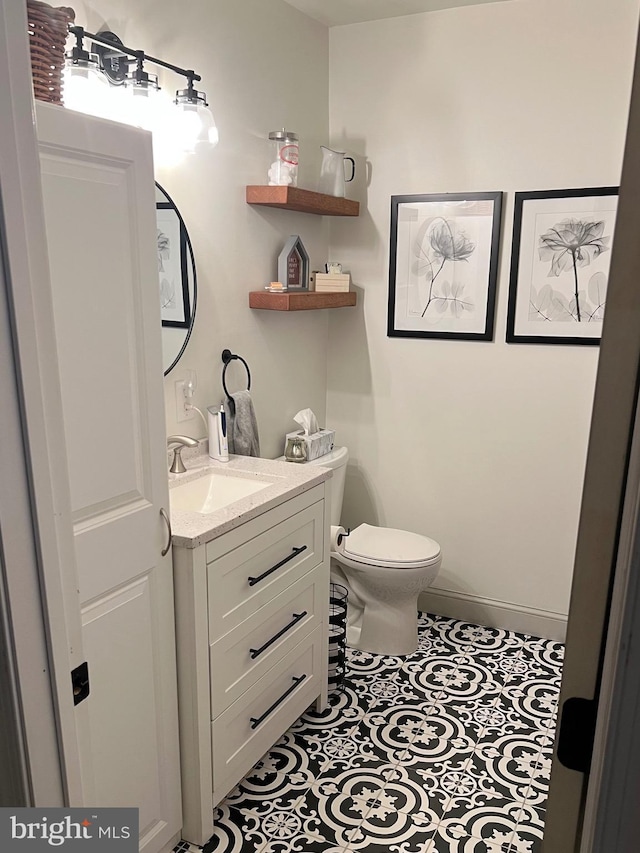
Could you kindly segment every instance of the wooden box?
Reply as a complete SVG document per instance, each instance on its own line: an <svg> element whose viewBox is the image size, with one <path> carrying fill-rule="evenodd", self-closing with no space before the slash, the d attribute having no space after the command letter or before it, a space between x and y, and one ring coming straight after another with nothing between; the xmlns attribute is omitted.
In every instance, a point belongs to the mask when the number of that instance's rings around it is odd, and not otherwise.
<svg viewBox="0 0 640 853"><path fill-rule="evenodd" d="M310 277L310 289L320 292L348 292L350 288L350 274L346 273L339 274L335 273L324 273L317 271L313 271Z"/></svg>

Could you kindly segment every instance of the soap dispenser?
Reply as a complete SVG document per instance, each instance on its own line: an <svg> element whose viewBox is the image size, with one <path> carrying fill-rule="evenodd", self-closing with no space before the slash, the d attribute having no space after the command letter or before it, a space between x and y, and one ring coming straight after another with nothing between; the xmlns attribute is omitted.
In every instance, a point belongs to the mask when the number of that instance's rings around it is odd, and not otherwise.
<svg viewBox="0 0 640 853"><path fill-rule="evenodd" d="M208 407L208 422L209 456L213 459L223 462L229 462L226 414L221 404L219 410L214 407Z"/></svg>

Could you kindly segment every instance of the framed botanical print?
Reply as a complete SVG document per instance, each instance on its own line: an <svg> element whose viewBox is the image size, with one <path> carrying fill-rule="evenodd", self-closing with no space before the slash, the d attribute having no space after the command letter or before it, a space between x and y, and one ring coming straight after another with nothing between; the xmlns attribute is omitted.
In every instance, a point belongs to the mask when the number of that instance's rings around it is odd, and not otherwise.
<svg viewBox="0 0 640 853"><path fill-rule="evenodd" d="M506 339L508 343L597 345L600 340L605 309L611 252L617 209L618 187L587 188L516 193Z"/></svg>
<svg viewBox="0 0 640 853"><path fill-rule="evenodd" d="M392 196L388 313L388 337L459 339L464 340L492 341L493 335L502 196L500 192Z"/></svg>

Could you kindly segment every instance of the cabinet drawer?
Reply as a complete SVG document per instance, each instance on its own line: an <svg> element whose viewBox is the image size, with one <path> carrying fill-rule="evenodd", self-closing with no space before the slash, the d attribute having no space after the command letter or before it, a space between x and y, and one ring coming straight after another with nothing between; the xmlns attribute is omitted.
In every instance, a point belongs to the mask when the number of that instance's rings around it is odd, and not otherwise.
<svg viewBox="0 0 640 853"><path fill-rule="evenodd" d="M215 806L231 790L305 710L316 696L321 693L326 675L326 660L322 660L322 625L304 639L212 723L213 798Z"/></svg>
<svg viewBox="0 0 640 853"><path fill-rule="evenodd" d="M324 560L324 503L320 501L286 519L218 558L207 566L209 629L209 642L213 643L253 614L290 585Z"/></svg>
<svg viewBox="0 0 640 853"><path fill-rule="evenodd" d="M302 638L316 627L323 618L329 593L327 573L322 565L306 575L238 626L210 646L211 717L215 718L238 698L270 668L300 642Z"/></svg>

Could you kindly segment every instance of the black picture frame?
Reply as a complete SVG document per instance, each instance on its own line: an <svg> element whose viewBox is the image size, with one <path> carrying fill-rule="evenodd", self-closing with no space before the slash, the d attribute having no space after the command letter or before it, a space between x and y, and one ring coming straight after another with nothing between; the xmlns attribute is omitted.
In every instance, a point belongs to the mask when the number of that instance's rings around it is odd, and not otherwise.
<svg viewBox="0 0 640 853"><path fill-rule="evenodd" d="M503 192L499 191L486 192L402 195L391 196L389 280L387 332L388 337L483 341L493 341Z"/></svg>
<svg viewBox="0 0 640 853"><path fill-rule="evenodd" d="M189 329L191 325L191 312L188 273L188 238L183 220L172 203L166 202L156 202L156 214L158 235L157 240L159 283L161 298L161 321L163 327Z"/></svg>
<svg viewBox="0 0 640 853"><path fill-rule="evenodd" d="M513 230L506 335L506 343L558 345L599 345L604 314L614 227L617 209L618 186L520 192L515 193Z"/></svg>

